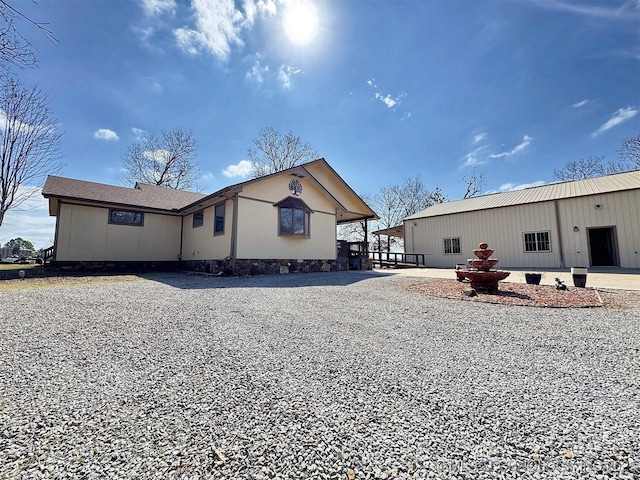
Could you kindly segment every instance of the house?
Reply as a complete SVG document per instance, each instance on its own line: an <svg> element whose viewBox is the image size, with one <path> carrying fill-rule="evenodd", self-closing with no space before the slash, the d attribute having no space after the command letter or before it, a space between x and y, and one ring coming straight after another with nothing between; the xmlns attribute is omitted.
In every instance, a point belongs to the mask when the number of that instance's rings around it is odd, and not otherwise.
<svg viewBox="0 0 640 480"><path fill-rule="evenodd" d="M481 241L487 241L500 262L498 267L557 268L577 266L615 266L640 269L640 170L575 181L549 184L516 191L492 194L438 204L405 218L403 224L404 228L405 254L425 254L425 264L436 267L453 267L457 264L464 264Z"/></svg>
<svg viewBox="0 0 640 480"><path fill-rule="evenodd" d="M377 219L376 214L349 186L323 158L290 169L230 186L208 195L139 183L130 188L95 183L49 175L43 189L43 196L49 200L50 215L56 217L53 265L70 267L133 266L180 267L195 270L241 274L272 273L295 271L323 271L348 269L348 259L337 258L337 224Z"/></svg>

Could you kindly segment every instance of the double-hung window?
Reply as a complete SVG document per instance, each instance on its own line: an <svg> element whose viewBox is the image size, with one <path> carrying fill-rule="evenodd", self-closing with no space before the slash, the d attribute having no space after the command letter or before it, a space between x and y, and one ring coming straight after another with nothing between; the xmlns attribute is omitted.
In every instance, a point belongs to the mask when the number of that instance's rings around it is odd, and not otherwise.
<svg viewBox="0 0 640 480"><path fill-rule="evenodd" d="M548 231L543 231L541 232L525 232L523 235L525 252L547 252L551 251L550 244L550 237Z"/></svg>
<svg viewBox="0 0 640 480"><path fill-rule="evenodd" d="M444 254L460 254L461 250L460 237L453 237L451 238L444 238Z"/></svg>

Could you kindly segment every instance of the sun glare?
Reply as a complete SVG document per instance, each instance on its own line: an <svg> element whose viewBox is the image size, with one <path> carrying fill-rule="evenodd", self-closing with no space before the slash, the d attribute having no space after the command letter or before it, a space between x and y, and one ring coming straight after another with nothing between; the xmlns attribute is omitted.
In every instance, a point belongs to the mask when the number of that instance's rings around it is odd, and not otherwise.
<svg viewBox="0 0 640 480"><path fill-rule="evenodd" d="M287 36L291 42L297 45L304 45L310 42L316 34L318 29L318 20L316 8L309 0L300 0L293 2L288 6L284 14L284 29Z"/></svg>

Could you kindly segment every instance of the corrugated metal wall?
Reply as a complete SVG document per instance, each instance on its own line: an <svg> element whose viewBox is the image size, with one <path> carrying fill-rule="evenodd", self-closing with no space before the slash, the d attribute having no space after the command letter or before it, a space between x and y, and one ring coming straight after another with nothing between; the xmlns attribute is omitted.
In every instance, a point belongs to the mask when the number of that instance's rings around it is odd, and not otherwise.
<svg viewBox="0 0 640 480"><path fill-rule="evenodd" d="M640 244L640 190L626 191L551 201L410 220L405 222L405 253L423 253L428 255L426 261L428 266L451 268L473 257L472 251L482 241L488 242L490 248L495 250L494 257L500 260L498 267L525 267L538 268L568 266L591 266L589 251L589 230L594 228L613 227L617 244L617 262L620 267L640 268ZM523 236L525 232L537 232L549 231L551 252L525 252ZM461 241L461 254L444 254L444 238L459 237Z"/></svg>

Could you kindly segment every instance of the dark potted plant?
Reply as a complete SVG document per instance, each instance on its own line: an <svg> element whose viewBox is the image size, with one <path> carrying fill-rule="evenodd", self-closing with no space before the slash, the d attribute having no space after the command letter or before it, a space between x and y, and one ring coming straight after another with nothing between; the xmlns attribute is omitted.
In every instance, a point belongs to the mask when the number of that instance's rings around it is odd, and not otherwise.
<svg viewBox="0 0 640 480"><path fill-rule="evenodd" d="M539 285L540 283L542 274L538 273L525 273L525 280L527 284Z"/></svg>

